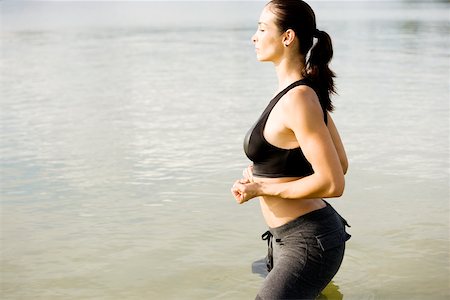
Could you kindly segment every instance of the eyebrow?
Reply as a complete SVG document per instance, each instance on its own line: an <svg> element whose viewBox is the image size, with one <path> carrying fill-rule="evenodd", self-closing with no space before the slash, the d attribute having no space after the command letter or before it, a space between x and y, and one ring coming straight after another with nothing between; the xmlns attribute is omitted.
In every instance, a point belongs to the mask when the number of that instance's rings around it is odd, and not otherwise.
<svg viewBox="0 0 450 300"><path fill-rule="evenodd" d="M267 25L267 23L263 22L258 22L258 25L264 24L262 25Z"/></svg>

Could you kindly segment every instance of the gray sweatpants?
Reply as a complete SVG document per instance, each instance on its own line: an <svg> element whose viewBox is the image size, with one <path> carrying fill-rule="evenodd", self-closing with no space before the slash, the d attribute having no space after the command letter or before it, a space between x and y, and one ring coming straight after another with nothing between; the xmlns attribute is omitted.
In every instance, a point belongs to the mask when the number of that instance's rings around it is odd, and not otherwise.
<svg viewBox="0 0 450 300"><path fill-rule="evenodd" d="M276 228L271 228L268 235L271 239L268 246L273 245L273 266L265 280L256 298L258 300L297 299L315 299L331 280L337 272L343 259L345 248L345 243L351 236L344 230L347 223L327 202L327 207L306 214L286 224ZM270 248L268 258L271 259L270 254Z"/></svg>

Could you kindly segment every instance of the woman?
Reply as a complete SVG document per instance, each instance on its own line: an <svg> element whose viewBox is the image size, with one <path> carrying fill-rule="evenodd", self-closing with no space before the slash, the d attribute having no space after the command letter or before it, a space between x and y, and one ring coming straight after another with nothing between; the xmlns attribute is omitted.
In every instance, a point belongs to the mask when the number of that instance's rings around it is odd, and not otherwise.
<svg viewBox="0 0 450 300"><path fill-rule="evenodd" d="M236 181L231 190L237 202L241 204L255 197L259 197L263 215L270 230L263 235L269 245L268 266L269 272L256 299L313 299L329 283L338 270L343 258L346 240L350 237L345 231L346 221L322 198L342 196L344 188L344 177L348 164L344 148L334 123L328 112L333 110L330 96L334 91L333 73L328 66L333 53L330 37L326 32L317 30L314 13L310 6L301 0L273 0L266 5L261 14L257 31L252 38L259 61L269 61L274 63L280 89L245 138L244 147L245 153L254 163L243 171L244 178ZM313 46L314 37L318 40Z"/></svg>

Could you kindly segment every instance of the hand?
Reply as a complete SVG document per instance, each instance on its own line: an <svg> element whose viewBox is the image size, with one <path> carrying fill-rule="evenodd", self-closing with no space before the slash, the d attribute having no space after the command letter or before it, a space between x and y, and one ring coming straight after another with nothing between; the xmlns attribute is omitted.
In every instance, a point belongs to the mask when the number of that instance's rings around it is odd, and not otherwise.
<svg viewBox="0 0 450 300"><path fill-rule="evenodd" d="M238 204L242 204L253 198L257 197L258 195L258 190L259 186L258 183L251 182L247 179L240 179L242 180L237 180L233 185L231 191L235 199L238 203Z"/></svg>
<svg viewBox="0 0 450 300"><path fill-rule="evenodd" d="M247 180L249 181L247 182L254 182L253 177L253 165L249 165L248 167L243 170L243 178Z"/></svg>

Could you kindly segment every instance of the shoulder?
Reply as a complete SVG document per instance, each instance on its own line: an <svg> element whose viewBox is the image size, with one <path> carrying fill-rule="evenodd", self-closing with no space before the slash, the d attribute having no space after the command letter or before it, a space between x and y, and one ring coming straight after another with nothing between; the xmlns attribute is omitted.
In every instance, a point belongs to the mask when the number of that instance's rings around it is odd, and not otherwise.
<svg viewBox="0 0 450 300"><path fill-rule="evenodd" d="M295 101L303 99L303 100L310 101L318 101L318 97L316 93L313 88L308 85L300 85L293 88L286 93L285 98L286 99L290 101Z"/></svg>
<svg viewBox="0 0 450 300"><path fill-rule="evenodd" d="M282 108L285 115L288 119L292 118L297 119L314 118L318 117L321 121L323 118L323 112L317 95L315 91L310 87L306 85L301 85L292 89L283 97L282 102Z"/></svg>

